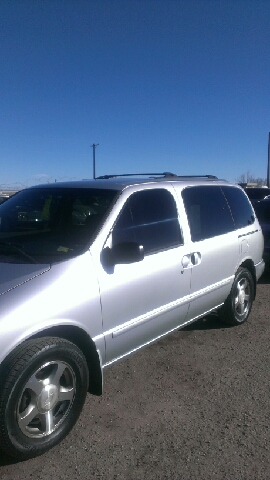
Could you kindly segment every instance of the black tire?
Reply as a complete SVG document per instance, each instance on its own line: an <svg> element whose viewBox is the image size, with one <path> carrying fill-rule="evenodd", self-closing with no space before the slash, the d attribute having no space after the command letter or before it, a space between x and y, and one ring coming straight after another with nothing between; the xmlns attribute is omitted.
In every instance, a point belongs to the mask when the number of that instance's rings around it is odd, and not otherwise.
<svg viewBox="0 0 270 480"><path fill-rule="evenodd" d="M230 294L225 302L223 306L220 310L220 317L222 321L230 325L239 325L246 321L251 311L254 297L254 283L253 278L249 270L245 268L241 267L237 270Z"/></svg>
<svg viewBox="0 0 270 480"><path fill-rule="evenodd" d="M50 337L46 337L27 341L17 348L4 364L2 372L3 379L0 394L0 448L8 454L19 459L25 459L41 455L59 443L69 432L76 422L83 407L88 388L88 370L85 358L81 351L72 343L62 339Z"/></svg>

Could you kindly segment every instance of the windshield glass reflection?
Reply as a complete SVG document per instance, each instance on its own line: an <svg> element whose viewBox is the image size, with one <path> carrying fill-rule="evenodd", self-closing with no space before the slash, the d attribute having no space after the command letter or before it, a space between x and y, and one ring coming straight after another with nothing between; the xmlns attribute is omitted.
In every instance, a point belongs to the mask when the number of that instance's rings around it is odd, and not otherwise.
<svg viewBox="0 0 270 480"><path fill-rule="evenodd" d="M0 205L0 262L23 263L49 263L66 259L78 255L87 249L90 245L101 226L112 204L117 192L109 190L80 188L51 188L34 188L21 191Z"/></svg>

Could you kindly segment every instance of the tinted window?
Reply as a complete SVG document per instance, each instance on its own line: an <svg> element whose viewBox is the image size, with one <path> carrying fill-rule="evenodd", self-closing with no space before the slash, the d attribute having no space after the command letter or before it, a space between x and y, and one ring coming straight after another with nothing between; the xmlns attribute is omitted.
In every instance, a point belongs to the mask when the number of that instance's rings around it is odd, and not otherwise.
<svg viewBox="0 0 270 480"><path fill-rule="evenodd" d="M243 191L239 188L227 186L221 187L226 197L230 207L234 221L236 229L244 227L253 223L255 219L253 211L251 205Z"/></svg>
<svg viewBox="0 0 270 480"><path fill-rule="evenodd" d="M134 241L144 246L145 253L168 248L178 245L182 243L180 230L176 205L173 197L166 189L154 189L134 193L127 201L113 230L113 244L125 241Z"/></svg>
<svg viewBox="0 0 270 480"><path fill-rule="evenodd" d="M189 187L183 190L182 195L189 222L192 241L198 241L220 235L234 230L234 226L232 217L226 200L219 186L198 186L196 187Z"/></svg>
<svg viewBox="0 0 270 480"><path fill-rule="evenodd" d="M0 205L0 251L1 261L19 263L33 261L44 263L62 260L81 253L88 247L101 224L104 217L111 207L117 192L103 189L49 187L47 188L33 188L19 192Z"/></svg>

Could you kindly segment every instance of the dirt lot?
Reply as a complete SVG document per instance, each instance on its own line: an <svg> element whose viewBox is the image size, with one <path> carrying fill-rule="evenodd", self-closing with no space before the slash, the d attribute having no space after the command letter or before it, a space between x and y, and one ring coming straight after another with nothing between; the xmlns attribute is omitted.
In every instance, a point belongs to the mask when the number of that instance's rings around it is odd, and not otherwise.
<svg viewBox="0 0 270 480"><path fill-rule="evenodd" d="M17 463L0 453L0 480L32 479L52 480L67 479L137 480L172 479L265 480L270 479L270 433L269 422L270 412L269 387L270 351L270 275L266 274L260 281L257 298L248 322L240 327L227 328L213 315L187 328L176 332L105 371L103 398L88 396L84 410L75 428L62 444L40 458Z"/></svg>

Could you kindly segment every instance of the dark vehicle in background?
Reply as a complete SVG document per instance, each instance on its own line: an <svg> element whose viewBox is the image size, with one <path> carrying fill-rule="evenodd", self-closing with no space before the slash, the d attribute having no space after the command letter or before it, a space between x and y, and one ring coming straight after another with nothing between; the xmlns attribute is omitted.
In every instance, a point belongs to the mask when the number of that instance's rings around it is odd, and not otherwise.
<svg viewBox="0 0 270 480"><path fill-rule="evenodd" d="M268 269L270 268L270 198L267 198L257 202L253 206L256 213L258 219L261 225L264 237L264 252L263 257L265 262Z"/></svg>
<svg viewBox="0 0 270 480"><path fill-rule="evenodd" d="M270 188L262 186L260 187L256 187L246 186L246 184L240 184L240 185L244 190L248 196L252 204L255 205L257 202L262 200L269 196L270 196Z"/></svg>

